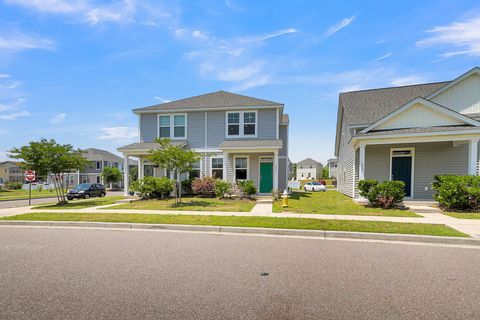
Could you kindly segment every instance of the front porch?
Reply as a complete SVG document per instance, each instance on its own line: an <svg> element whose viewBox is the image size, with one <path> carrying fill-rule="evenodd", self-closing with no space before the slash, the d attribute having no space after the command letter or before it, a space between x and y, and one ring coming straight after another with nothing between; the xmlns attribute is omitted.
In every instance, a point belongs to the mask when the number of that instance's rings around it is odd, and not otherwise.
<svg viewBox="0 0 480 320"><path fill-rule="evenodd" d="M378 140L360 141L355 152L355 186L359 180L372 179L380 181L391 180L397 180L404 181L406 186L405 190L406 200L432 200L433 195L432 184L435 175L440 174L469 175L476 175L478 164L478 138L473 136L469 139L461 140L454 137L450 137L436 141L422 141L422 139L402 139L387 141ZM359 196L358 191L355 187L355 197Z"/></svg>

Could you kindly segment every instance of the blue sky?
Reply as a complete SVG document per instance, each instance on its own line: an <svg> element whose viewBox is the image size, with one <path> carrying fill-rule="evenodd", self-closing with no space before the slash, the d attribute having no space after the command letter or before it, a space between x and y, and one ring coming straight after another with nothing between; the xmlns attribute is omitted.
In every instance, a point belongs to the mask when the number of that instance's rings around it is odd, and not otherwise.
<svg viewBox="0 0 480 320"><path fill-rule="evenodd" d="M291 118L290 137L290 156L293 162L309 157L325 162L333 153L338 95L341 91L449 80L480 64L480 3L476 1L258 1L226 0L173 1L133 0L102 1L88 0L0 0L0 159L6 159L5 151L41 137L52 138L81 148L94 147L115 151L117 147L137 140L137 120L130 109L218 90L225 90L284 103Z"/></svg>

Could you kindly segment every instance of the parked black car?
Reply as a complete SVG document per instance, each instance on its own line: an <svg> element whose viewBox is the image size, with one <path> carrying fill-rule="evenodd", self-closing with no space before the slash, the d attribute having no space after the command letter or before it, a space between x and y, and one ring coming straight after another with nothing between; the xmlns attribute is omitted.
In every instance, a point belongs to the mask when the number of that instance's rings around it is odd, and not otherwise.
<svg viewBox="0 0 480 320"><path fill-rule="evenodd" d="M93 184L87 183L83 183L78 185L72 189L67 193L67 200L71 200L75 198L89 199L91 197L103 197L106 195L106 191L105 187L101 184L96 184L98 183Z"/></svg>

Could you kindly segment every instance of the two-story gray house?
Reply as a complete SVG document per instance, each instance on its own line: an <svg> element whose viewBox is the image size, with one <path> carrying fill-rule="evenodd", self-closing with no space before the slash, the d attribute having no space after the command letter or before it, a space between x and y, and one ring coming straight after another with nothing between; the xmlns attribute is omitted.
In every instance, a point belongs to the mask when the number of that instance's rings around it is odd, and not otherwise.
<svg viewBox="0 0 480 320"><path fill-rule="evenodd" d="M199 177L210 176L232 182L249 179L254 181L258 188L260 194L283 190L287 187L288 167L288 135L289 117L284 112L284 104L222 91L220 91L142 108L132 110L138 116L140 141L117 149L123 153L125 164L132 157L139 158L139 179L148 175L157 177L168 176L172 178L170 173L162 168L156 168L145 159L150 150L158 148L155 139L159 137L170 138L173 144L183 146L201 154L201 160L194 165L194 169L188 176ZM128 190L128 178L125 179L125 196Z"/></svg>

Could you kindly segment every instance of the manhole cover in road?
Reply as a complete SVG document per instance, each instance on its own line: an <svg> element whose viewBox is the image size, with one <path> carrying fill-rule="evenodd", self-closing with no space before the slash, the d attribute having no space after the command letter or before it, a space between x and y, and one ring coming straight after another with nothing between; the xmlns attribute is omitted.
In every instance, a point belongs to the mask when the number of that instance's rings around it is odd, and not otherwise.
<svg viewBox="0 0 480 320"><path fill-rule="evenodd" d="M263 276L267 276L270 274L266 272L261 272L260 275Z"/></svg>

